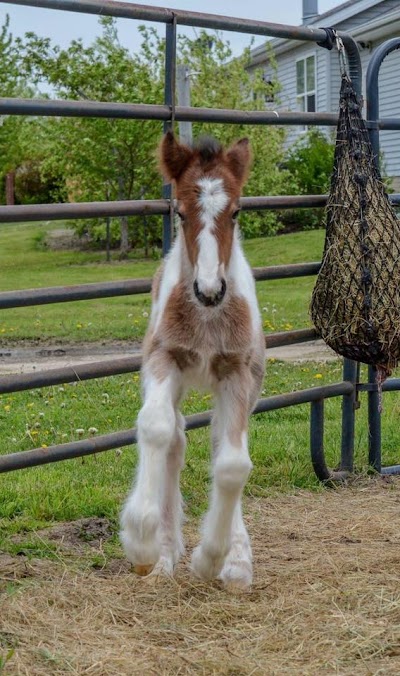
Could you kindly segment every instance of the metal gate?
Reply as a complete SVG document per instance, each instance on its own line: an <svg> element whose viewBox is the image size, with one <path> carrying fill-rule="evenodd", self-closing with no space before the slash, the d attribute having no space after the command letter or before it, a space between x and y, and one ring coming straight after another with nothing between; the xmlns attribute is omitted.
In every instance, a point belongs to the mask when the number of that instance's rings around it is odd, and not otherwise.
<svg viewBox="0 0 400 676"><path fill-rule="evenodd" d="M111 0L12 0L12 4L165 23L166 33L164 105L104 103L106 102L0 98L0 114L73 117L100 117L163 121L165 131L176 121L196 121L241 124L336 126L337 116L329 113L281 112L278 117L271 111L246 111L182 107L175 104L176 42L178 25L218 29L266 36L279 37L318 43L321 48L331 48L328 31L322 28L292 27L258 21L139 5ZM370 369L370 383L358 383L358 368L355 362L344 360L343 382L269 397L259 400L254 412L259 413L310 402L310 437L311 459L318 478L323 481L341 480L353 471L354 434L358 392L367 390L369 398L370 462L380 472L380 421L373 369ZM170 186L165 185L161 199L22 206L0 206L0 222L52 220L129 215L156 214L163 216L163 253L169 250L172 238L173 205ZM150 291L151 279L134 279L124 281L36 289L0 293L0 309L145 293ZM129 429L74 442L0 456L0 473L92 454L136 443L136 429ZM0 381L0 394L10 393L69 382L105 377L140 370L140 357L126 357L106 362L47 370L39 373L3 376ZM324 456L324 399L343 396L341 457L338 471L333 471L327 467ZM327 196L284 196L274 197L256 196L241 199L241 209L252 210L324 207ZM315 275L319 269L319 262L292 265L255 268L255 280L272 280ZM272 347L309 341L318 337L313 329L304 329L266 335L266 347ZM346 49L350 73L357 90L361 92L361 65L356 43L347 33L339 33ZM375 144L379 128L400 129L400 121L377 120L378 111L368 107L369 124ZM186 429L192 429L208 425L212 416L209 411L186 417ZM385 383L383 390L400 389L400 379L391 379ZM370 87L376 86L378 65L375 72L370 64ZM400 39L381 56L400 46ZM400 466L381 471L400 471ZM393 201L400 204L400 195L395 195Z"/></svg>

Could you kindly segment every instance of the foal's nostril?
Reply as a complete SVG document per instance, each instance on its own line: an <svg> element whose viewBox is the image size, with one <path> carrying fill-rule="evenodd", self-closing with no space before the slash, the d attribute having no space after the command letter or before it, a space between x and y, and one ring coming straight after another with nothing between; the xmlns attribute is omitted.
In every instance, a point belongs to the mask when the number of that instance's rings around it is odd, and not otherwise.
<svg viewBox="0 0 400 676"><path fill-rule="evenodd" d="M195 295L198 300L205 306L217 306L221 302L225 295L226 291L226 283L225 279L221 279L221 287L218 292L211 295L207 295L200 291L197 280L195 280L193 286Z"/></svg>

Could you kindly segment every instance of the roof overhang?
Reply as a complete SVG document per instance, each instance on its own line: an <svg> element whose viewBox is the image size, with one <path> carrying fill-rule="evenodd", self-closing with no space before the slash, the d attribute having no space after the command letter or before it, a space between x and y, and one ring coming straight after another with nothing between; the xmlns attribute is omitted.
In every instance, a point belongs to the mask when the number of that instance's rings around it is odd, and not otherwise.
<svg viewBox="0 0 400 676"><path fill-rule="evenodd" d="M349 33L357 41L372 42L392 35L397 32L400 33L400 10L396 10L384 15L373 21L358 27ZM338 8L338 11L333 10L317 18L309 27L321 27L321 20L324 25L324 18L330 21L325 22L326 27L331 26L337 27L340 31L340 24L355 15L365 11L371 7L377 4L377 0L363 0L357 4L357 10L354 11L354 3L348 3L342 9ZM285 38L276 38L268 41L273 50L275 56L291 51L307 43L300 41L289 40ZM255 66L265 61L268 56L264 43L251 51L251 66Z"/></svg>

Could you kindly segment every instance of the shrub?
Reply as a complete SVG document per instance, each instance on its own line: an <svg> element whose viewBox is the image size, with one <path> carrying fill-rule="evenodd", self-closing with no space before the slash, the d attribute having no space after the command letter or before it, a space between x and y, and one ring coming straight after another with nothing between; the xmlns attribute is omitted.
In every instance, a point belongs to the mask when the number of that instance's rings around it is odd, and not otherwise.
<svg viewBox="0 0 400 676"><path fill-rule="evenodd" d="M329 190L332 171L335 145L322 131L316 128L311 128L289 149L284 162L284 166L292 175L297 187L296 194L302 195L313 194L326 194ZM305 230L318 228L322 226L324 221L324 209L295 209L282 213L282 220L287 228L293 230Z"/></svg>

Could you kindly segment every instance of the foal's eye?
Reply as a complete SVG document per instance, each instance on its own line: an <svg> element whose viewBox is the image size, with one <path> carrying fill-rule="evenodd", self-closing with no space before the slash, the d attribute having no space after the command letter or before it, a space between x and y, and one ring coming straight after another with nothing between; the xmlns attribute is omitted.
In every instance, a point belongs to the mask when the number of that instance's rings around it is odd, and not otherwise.
<svg viewBox="0 0 400 676"><path fill-rule="evenodd" d="M232 215L232 220L234 220L234 221L238 218L240 211L240 209L236 210Z"/></svg>

